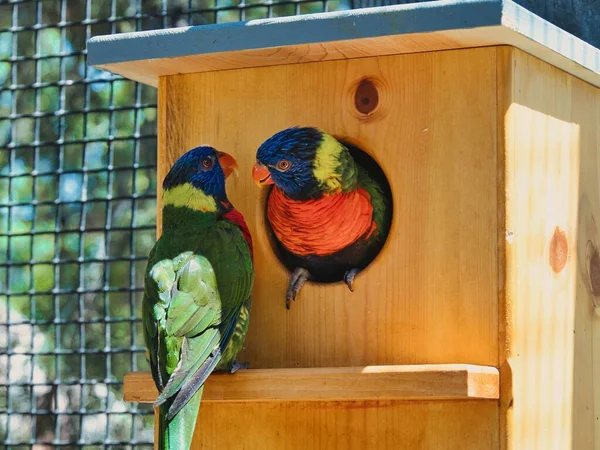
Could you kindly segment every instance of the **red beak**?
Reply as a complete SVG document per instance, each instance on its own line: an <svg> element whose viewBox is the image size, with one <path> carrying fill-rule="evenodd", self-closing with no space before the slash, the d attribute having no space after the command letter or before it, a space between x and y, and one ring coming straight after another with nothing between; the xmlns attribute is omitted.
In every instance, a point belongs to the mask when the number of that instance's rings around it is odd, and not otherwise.
<svg viewBox="0 0 600 450"><path fill-rule="evenodd" d="M224 173L225 178L227 178L234 172L238 175L238 165L236 160L230 155L224 152L217 152L218 159Z"/></svg>
<svg viewBox="0 0 600 450"><path fill-rule="evenodd" d="M274 183L271 177L269 170L266 166L261 163L257 161L253 167L252 172L252 176L256 184L259 186L269 185Z"/></svg>

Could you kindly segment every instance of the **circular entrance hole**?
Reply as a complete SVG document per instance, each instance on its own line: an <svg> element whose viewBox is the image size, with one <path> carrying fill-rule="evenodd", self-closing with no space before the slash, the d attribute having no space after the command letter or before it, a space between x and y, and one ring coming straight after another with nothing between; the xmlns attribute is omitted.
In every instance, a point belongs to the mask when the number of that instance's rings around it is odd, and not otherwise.
<svg viewBox="0 0 600 450"><path fill-rule="evenodd" d="M366 231L359 238L329 254L298 254L291 251L278 239L269 221L269 201L273 190L271 186L264 197L265 224L272 248L279 261L291 272L298 267L306 268L310 274L310 281L320 283L332 283L342 281L347 271L354 269L364 270L373 262L383 248L388 237L393 215L393 205L391 187L384 172L374 158L365 151L342 138L335 137L346 146L355 162L367 174L367 178L380 189L375 190L371 187L362 187L349 199L363 206L365 201L370 205L371 213L366 224L364 219L355 214L356 208L341 208L338 204L330 209L331 215L315 215L312 220L310 237L318 240L323 236L332 236L330 220L339 224L339 215L350 211L351 222L345 222L337 228L338 232L330 241L333 248L337 243L345 240L338 236L357 226ZM377 197L377 206L373 207L369 190ZM378 205L385 204L383 211Z"/></svg>

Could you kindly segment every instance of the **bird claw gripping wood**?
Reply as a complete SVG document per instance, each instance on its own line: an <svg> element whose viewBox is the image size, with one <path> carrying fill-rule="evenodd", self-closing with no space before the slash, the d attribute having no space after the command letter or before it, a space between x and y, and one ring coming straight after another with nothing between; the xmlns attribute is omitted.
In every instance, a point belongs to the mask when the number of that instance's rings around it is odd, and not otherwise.
<svg viewBox="0 0 600 450"><path fill-rule="evenodd" d="M361 270L356 268L348 271L344 274L344 281L348 287L351 292L354 292L354 282L355 278Z"/></svg>
<svg viewBox="0 0 600 450"><path fill-rule="evenodd" d="M234 360L229 370L230 374L234 374L235 373L239 370L245 370L249 368L249 364L248 362L240 363L236 360Z"/></svg>
<svg viewBox="0 0 600 450"><path fill-rule="evenodd" d="M290 310L290 305L291 301L295 301L298 294L300 290L305 283L310 277L310 273L306 269L298 267L294 271L291 275L289 280L288 287L286 294L286 308Z"/></svg>

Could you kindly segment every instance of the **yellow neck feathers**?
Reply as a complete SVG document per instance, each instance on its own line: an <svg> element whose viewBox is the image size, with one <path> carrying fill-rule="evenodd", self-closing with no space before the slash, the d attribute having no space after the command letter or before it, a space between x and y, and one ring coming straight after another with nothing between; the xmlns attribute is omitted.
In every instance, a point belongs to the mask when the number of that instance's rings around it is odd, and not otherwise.
<svg viewBox="0 0 600 450"><path fill-rule="evenodd" d="M333 192L337 192L341 190L341 175L337 170L340 164L339 156L342 150L342 146L335 138L328 134L324 133L322 142L316 152L316 157L314 161L314 167L313 174L318 181L325 187L327 191Z"/></svg>
<svg viewBox="0 0 600 450"><path fill-rule="evenodd" d="M214 198L193 187L189 182L164 191L162 198L164 207L165 206L169 205L177 207L185 207L203 212L217 212L217 206Z"/></svg>

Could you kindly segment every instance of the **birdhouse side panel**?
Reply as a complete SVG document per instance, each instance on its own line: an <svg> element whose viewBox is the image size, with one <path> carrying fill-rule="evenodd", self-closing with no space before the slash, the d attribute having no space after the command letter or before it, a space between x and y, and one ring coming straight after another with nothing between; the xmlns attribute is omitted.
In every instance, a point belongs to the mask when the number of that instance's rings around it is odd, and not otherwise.
<svg viewBox="0 0 600 450"><path fill-rule="evenodd" d="M599 441L600 387L594 374L600 373L600 322L595 311L600 302L600 228L600 157L600 90L526 53L507 47L499 50L499 130L505 154L500 166L504 167L506 206L505 232L501 244L505 269L501 271L506 288L501 298L500 328L501 412L501 435L506 437L502 448L523 448L598 449Z"/></svg>

